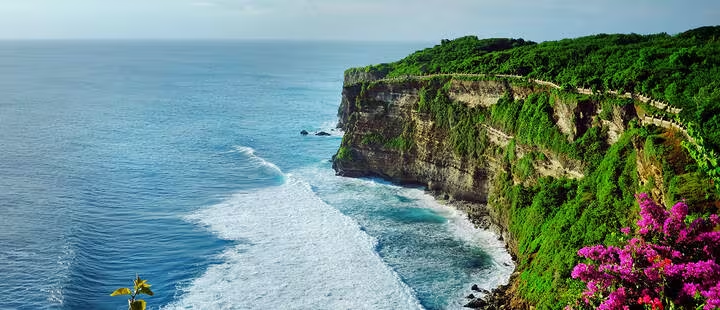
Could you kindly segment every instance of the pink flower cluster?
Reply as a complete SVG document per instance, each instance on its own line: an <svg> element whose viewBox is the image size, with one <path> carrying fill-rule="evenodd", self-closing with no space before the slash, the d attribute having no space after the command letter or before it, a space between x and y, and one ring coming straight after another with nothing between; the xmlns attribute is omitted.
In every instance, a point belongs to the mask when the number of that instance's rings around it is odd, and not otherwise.
<svg viewBox="0 0 720 310"><path fill-rule="evenodd" d="M707 219L701 217L687 224L688 206L680 201L668 211L651 200L647 194L640 194L636 197L640 207L640 219L637 223L637 235L628 240L623 247L597 245L583 248L578 251L578 255L588 259L591 263L580 263L572 270L571 277L586 282L586 289L576 306L580 308L615 309L663 309L667 308L710 309L720 309L720 266L718 262L720 258L720 218L714 214ZM622 232L627 235L631 234L630 228L622 228Z"/></svg>

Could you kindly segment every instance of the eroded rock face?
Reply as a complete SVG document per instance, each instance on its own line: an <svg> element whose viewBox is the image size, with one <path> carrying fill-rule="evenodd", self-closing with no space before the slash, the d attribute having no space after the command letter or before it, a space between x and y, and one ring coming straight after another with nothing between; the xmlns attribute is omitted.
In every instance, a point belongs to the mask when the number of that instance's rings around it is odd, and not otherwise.
<svg viewBox="0 0 720 310"><path fill-rule="evenodd" d="M355 84L361 82L367 82L381 79L385 77L385 75L379 72L364 71L357 69L350 69L345 73L344 78L344 85L350 85Z"/></svg>
<svg viewBox="0 0 720 310"><path fill-rule="evenodd" d="M489 110L504 96L509 96L516 100L525 99L532 93L549 92L551 115L558 130L573 144L593 127L601 128L601 134L609 145L615 143L629 127L630 121L637 120L671 130L663 137L680 139L688 136L681 125L638 113L643 111L629 102L623 105L596 95L584 96L567 95L553 90L546 85L520 82L514 83L500 79L475 80L450 77L433 82L426 77L420 78L409 77L385 80L371 74L354 72L346 80L339 112L339 126L346 132L340 149L333 159L333 167L339 175L354 177L377 176L402 184L417 184L426 186L450 205L466 212L478 227L493 230L504 240L511 255L518 258L518 241L509 229L511 214L506 195L501 195L511 182L526 187L537 185L539 177L582 179L590 165L579 160L586 157L568 153L560 154L535 145L523 145L518 138L494 125L488 118ZM645 153L643 140L631 140L636 153L636 167L641 184L653 184L657 188L649 190L655 200L665 197L662 164ZM481 301L505 309L531 309L532 305L519 297L520 269L511 277L509 285L491 294L499 297ZM471 123L477 130L459 140L452 134L459 126L448 125L448 119L457 121L461 115L474 115ZM453 139L460 141L472 140L476 135L484 147L470 155L460 155L468 152L457 151ZM442 87L451 105L455 110L439 108L427 103L427 96L434 96L438 87ZM689 157L682 155L678 140L672 143L678 150L674 161L691 163ZM520 169L522 160L531 162L531 173ZM437 111L457 116L444 119L438 117ZM428 84L437 82L436 87L431 94L427 91Z"/></svg>
<svg viewBox="0 0 720 310"><path fill-rule="evenodd" d="M497 159L487 156L477 158L455 154L448 130L436 126L433 116L418 112L419 92L424 83L418 79L393 82L378 82L369 87L357 84L344 87L339 114L339 127L346 131L343 144L349 158L335 158L333 167L339 175L354 177L378 176L400 183L425 185L429 190L445 193L452 199L483 203L487 202L490 180L493 174L503 169ZM471 81L453 80L447 94L453 100L471 107L489 108L504 95L509 95L522 100L537 89L513 86L503 80ZM565 159L560 160L548 153L547 159L537 163L539 173L546 176L577 178L582 177L582 166L579 162ZM568 134L576 135L576 114L582 114L576 103L557 103L558 107L563 108L558 118L574 120L563 123ZM487 124L481 124L490 143L498 147L506 147L512 136ZM396 137L404 137L413 143L410 149L393 147L386 142ZM515 150L521 155L534 151L534 147L518 145Z"/></svg>
<svg viewBox="0 0 720 310"><path fill-rule="evenodd" d="M629 120L637 116L634 108L631 104L626 106L613 106L611 113L611 119L607 121L603 121L603 125L608 126L608 143L612 144L618 141L619 137L624 133L627 127Z"/></svg>
<svg viewBox="0 0 720 310"><path fill-rule="evenodd" d="M466 103L469 107L475 107L479 106L487 108L495 104L502 96L509 87L509 85L495 81L457 81L449 91L449 96L452 100Z"/></svg>
<svg viewBox="0 0 720 310"><path fill-rule="evenodd" d="M334 160L334 167L338 174L346 176L380 176L399 183L410 183L426 185L428 189L445 193L454 199L482 202L487 202L489 170L490 163L471 158L460 156L454 153L447 131L440 129L428 115L416 112L419 98L420 81L406 81L401 83L381 84L366 90L361 102L356 102L360 92L359 86L352 86L344 88L342 104L340 110L340 125L346 132L343 145L350 150L351 160ZM487 104L491 100L497 101L508 89L502 82L486 81L480 83L463 81L456 84L457 88L454 92L462 102ZM371 143L367 138L377 134L386 140L402 136L405 132L414 145L410 151L388 146L384 143ZM471 93L461 94L462 89L472 89Z"/></svg>
<svg viewBox="0 0 720 310"><path fill-rule="evenodd" d="M534 176L524 179L513 175L513 183L531 185L538 176L564 177L578 179L584 177L584 166L582 162L535 146L518 144L511 134L494 127L489 122L476 124L486 139L485 153L478 156L458 155L452 142L450 130L436 124L434 116L419 110L421 89L429 82L417 79L391 81L375 80L370 83L354 83L345 85L339 112L339 125L345 132L341 148L333 159L333 167L339 175L354 177L378 176L402 184L419 184L447 199L452 205L467 212L479 226L495 231L506 243L512 256L517 257L518 240L509 231L509 211L492 207L492 201L495 179L505 173L511 173L514 168L503 159L501 153L514 145L513 151L517 159L527 156L540 157L533 159ZM534 92L547 91L545 86L516 86L502 80L484 80L480 81L452 80L447 86L447 96L453 101L474 109L490 109L502 96L511 96L515 99L524 99ZM594 102L576 102L554 98L553 117L561 132L567 136L569 141L574 141L592 126L603 125L598 120L599 104ZM624 111L613 111L610 122L618 126L610 129L619 133L625 128L627 116ZM511 297L500 301L521 310L527 307L527 302ZM510 288L508 295L514 295ZM511 288L516 284L511 281ZM351 80L357 82L354 76Z"/></svg>
<svg viewBox="0 0 720 310"><path fill-rule="evenodd" d="M558 98L553 98L554 102L554 114L553 116L560 131L568 137L570 141L574 141L576 139L578 132L576 124L579 114L582 113L578 107L578 103L573 101L565 100Z"/></svg>

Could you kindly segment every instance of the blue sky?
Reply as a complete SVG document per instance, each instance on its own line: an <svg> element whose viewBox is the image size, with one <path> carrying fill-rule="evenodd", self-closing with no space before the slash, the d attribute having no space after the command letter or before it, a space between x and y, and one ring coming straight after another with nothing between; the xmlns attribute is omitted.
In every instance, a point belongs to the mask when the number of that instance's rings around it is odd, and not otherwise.
<svg viewBox="0 0 720 310"><path fill-rule="evenodd" d="M474 33L481 37L522 37L536 42L599 33L648 33L667 32L673 34L698 26L720 24L720 0L514 0L59 0L0 0L0 39L251 39L437 41Z"/></svg>

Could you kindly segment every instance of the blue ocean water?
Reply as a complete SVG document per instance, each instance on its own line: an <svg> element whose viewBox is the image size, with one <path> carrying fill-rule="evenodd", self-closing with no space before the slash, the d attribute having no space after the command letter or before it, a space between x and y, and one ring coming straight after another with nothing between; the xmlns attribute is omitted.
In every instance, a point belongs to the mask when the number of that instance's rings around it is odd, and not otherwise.
<svg viewBox="0 0 720 310"><path fill-rule="evenodd" d="M406 43L288 42L260 41L255 42L32 41L0 41L0 287L0 309L126 309L124 298L108 296L116 288L130 285L135 273L149 280L156 295L147 299L150 309L431 309L460 308L472 282L489 289L506 281L512 269L509 256L492 234L472 228L461 213L437 203L420 189L399 187L376 180L336 178L328 161L338 147L343 133L334 130L342 83L342 71L349 67L396 60L425 45ZM332 132L330 137L300 136L300 130Z"/></svg>

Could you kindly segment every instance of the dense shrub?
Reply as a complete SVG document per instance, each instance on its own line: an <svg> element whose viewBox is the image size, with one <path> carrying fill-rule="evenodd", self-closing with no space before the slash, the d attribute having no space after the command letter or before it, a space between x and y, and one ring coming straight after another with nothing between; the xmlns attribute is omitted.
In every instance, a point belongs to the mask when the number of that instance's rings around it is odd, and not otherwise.
<svg viewBox="0 0 720 310"><path fill-rule="evenodd" d="M720 219L716 214L710 215L708 219L698 218L692 221L688 220L688 206L683 202L676 203L669 212L651 200L647 194L638 194L637 199L640 206L640 214L635 235L621 246L611 246L597 245L583 248L578 251L578 255L587 259L587 263L579 263L572 271L572 277L586 283L586 288L576 306L577 308L606 309L642 309L646 306L655 309L673 308L684 309L697 309L701 307L706 310L716 309L720 307L720 231L715 230L720 223ZM630 227L621 229L624 234L630 236Z"/></svg>

